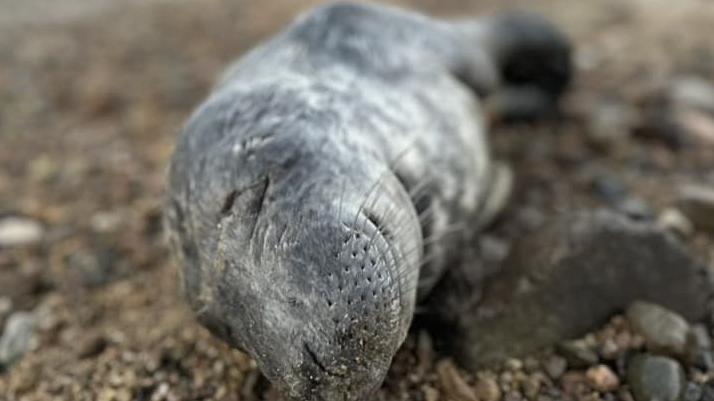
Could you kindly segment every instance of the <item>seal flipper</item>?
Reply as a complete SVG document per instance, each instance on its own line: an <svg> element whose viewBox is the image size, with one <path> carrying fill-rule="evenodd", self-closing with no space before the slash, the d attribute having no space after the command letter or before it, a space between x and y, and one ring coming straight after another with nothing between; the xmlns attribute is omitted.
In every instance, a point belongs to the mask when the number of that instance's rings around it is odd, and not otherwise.
<svg viewBox="0 0 714 401"><path fill-rule="evenodd" d="M571 46L565 35L549 22L535 15L523 12L508 12L491 18L457 22L456 26L463 36L462 52L464 60L479 60L486 54L498 72L498 85L487 102L490 109L500 120L518 120L535 118L555 109L559 98L570 83L572 71L571 64ZM486 62L480 61L466 70L475 71L470 75L478 77L484 72L476 71Z"/></svg>
<svg viewBox="0 0 714 401"><path fill-rule="evenodd" d="M487 191L484 191L486 195L482 202L482 206L479 212L478 225L480 229L491 224L505 207L512 193L513 183L514 178L512 169L504 162L494 161L492 166L490 182Z"/></svg>

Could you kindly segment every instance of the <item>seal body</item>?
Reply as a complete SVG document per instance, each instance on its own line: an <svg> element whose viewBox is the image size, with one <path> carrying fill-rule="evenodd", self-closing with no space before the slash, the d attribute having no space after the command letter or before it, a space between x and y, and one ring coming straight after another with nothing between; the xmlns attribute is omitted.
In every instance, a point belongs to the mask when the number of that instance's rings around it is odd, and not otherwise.
<svg viewBox="0 0 714 401"><path fill-rule="evenodd" d="M307 400L351 400L365 397L382 382L393 356L405 338L417 301L427 294L494 210L494 165L490 159L479 97L505 85L501 72L515 43L496 40L505 20L468 21L451 24L394 9L356 3L339 3L316 8L233 64L204 103L193 114L179 137L170 167L166 203L166 221L174 254L180 265L183 290L201 322L228 343L253 355L265 375L292 398ZM531 86L549 95L560 91L541 85Z"/></svg>

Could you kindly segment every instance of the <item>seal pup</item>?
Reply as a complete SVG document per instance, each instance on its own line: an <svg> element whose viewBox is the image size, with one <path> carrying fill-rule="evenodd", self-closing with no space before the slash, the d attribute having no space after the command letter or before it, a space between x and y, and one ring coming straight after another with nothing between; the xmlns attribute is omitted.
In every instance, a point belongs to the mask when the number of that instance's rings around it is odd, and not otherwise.
<svg viewBox="0 0 714 401"><path fill-rule="evenodd" d="M296 19L291 25L235 62L225 73L207 99L194 111L178 139L169 170L165 215L172 250L180 266L182 288L199 321L227 343L252 355L267 378L292 399L321 401L366 399L382 382L395 352L406 337L417 301L424 298L483 225L495 215L507 195L506 174L491 160L485 135L486 123L480 98L495 92L538 99L536 113L552 107L569 80L569 45L562 35L548 23L527 14L504 14L476 20L447 22L384 6L356 3L337 3L317 7Z"/></svg>

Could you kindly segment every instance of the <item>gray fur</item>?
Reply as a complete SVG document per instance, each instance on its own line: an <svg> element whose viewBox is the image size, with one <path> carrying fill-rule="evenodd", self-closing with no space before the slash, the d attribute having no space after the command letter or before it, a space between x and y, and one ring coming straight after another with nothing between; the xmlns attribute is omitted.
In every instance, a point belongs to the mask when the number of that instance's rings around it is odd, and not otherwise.
<svg viewBox="0 0 714 401"><path fill-rule="evenodd" d="M417 299L427 294L465 244L500 205L489 198L495 172L489 156L478 97L499 88L500 46L492 39L499 24L489 20L449 24L391 8L355 3L341 3L319 7L305 14L283 31L231 65L207 100L194 112L179 138L170 167L166 216L173 251L181 266L183 290L200 321L228 343L252 354L267 377L290 396L302 400L351 400L365 398L382 382L393 356L407 334Z"/></svg>

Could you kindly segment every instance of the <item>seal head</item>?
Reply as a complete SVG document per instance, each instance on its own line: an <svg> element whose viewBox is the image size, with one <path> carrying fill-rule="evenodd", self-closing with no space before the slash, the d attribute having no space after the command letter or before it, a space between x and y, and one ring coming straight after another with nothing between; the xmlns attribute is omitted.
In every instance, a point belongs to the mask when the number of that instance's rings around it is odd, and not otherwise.
<svg viewBox="0 0 714 401"><path fill-rule="evenodd" d="M171 190L166 212L174 253L180 257L183 289L200 322L228 343L251 354L269 380L292 398L304 400L337 400L366 398L384 379L392 358L405 337L413 315L421 253L421 233L416 213L405 188L384 163L350 163L354 180L344 180L344 163L331 158L328 143L303 139L298 147L289 128L285 134L250 148L250 154L232 155L233 147L214 142L209 151L196 152L195 131L213 133L210 105L190 121L178 144L169 179Z"/></svg>

